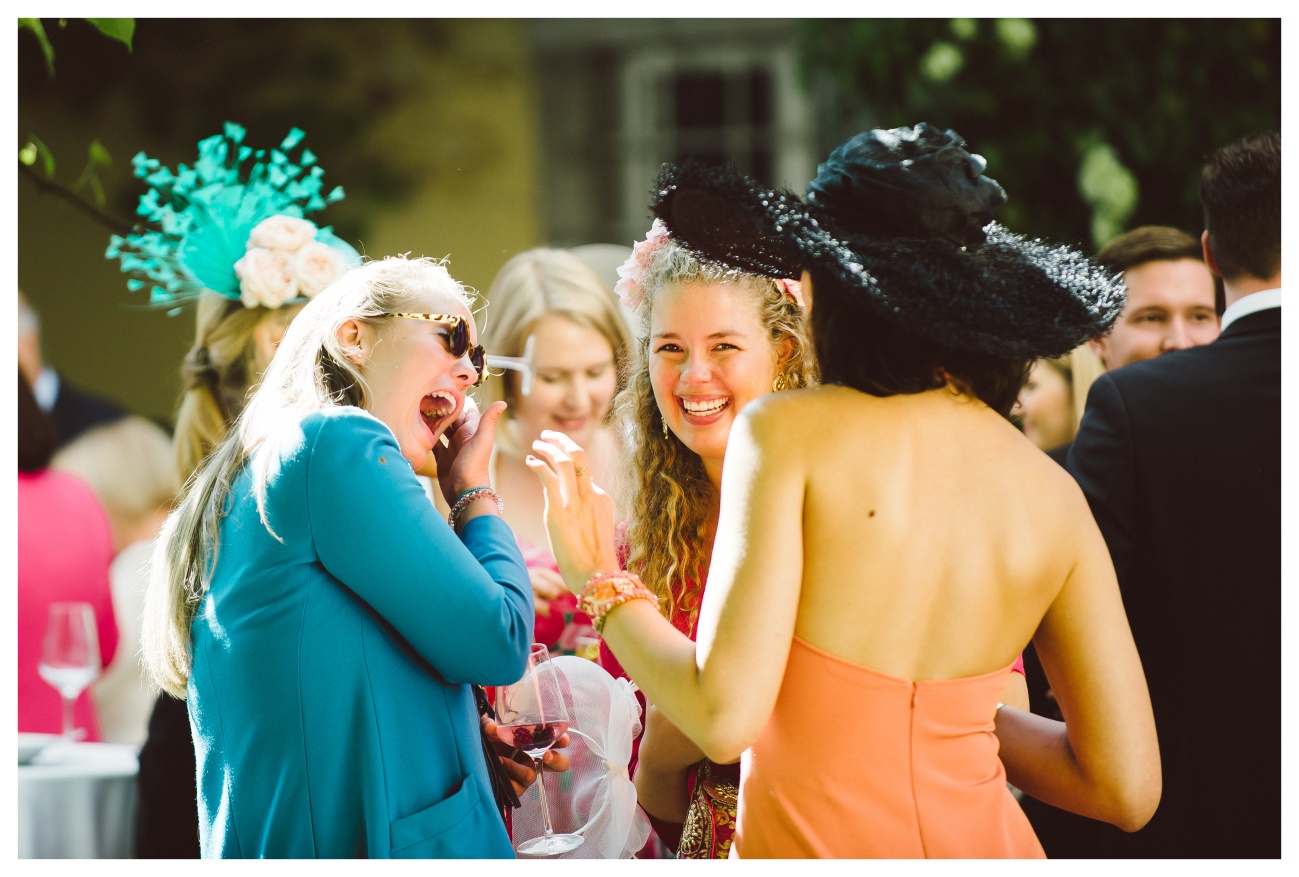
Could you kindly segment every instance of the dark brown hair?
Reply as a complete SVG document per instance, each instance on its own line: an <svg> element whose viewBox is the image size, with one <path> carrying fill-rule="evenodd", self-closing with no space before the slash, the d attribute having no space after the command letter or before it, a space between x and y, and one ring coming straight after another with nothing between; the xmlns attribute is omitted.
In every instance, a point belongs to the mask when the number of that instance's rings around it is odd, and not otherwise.
<svg viewBox="0 0 1299 877"><path fill-rule="evenodd" d="M1030 371L1033 360L950 348L907 330L873 311L864 295L841 284L836 274L815 265L808 270L812 278L813 302L811 310L812 332L822 383L843 385L877 396L919 393L944 386L949 376L960 389L978 398L1007 418Z"/></svg>
<svg viewBox="0 0 1299 877"><path fill-rule="evenodd" d="M53 419L41 409L21 369L18 374L18 468L20 472L35 472L46 469L56 447L57 431Z"/></svg>
<svg viewBox="0 0 1299 877"><path fill-rule="evenodd" d="M1281 140L1279 132L1265 132L1246 136L1225 146L1212 155L1202 170L1200 185L1205 224L1213 257L1222 276L1229 281L1245 276L1262 279L1272 278L1281 268Z"/></svg>

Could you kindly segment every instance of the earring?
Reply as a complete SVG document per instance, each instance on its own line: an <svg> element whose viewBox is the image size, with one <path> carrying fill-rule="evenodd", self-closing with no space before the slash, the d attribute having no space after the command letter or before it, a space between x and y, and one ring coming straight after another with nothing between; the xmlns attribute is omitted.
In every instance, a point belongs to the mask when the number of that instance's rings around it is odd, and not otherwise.
<svg viewBox="0 0 1299 877"><path fill-rule="evenodd" d="M669 430L667 425L666 420L661 417L661 421L663 434L664 439L667 440L669 436Z"/></svg>
<svg viewBox="0 0 1299 877"><path fill-rule="evenodd" d="M787 384L786 380L783 374L779 374L773 381L772 388L773 393L786 389Z"/></svg>

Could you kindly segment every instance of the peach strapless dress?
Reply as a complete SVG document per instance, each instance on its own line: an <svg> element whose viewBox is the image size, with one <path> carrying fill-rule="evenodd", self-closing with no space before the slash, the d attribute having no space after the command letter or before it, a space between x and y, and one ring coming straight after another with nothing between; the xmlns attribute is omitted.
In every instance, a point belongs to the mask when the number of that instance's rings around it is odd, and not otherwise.
<svg viewBox="0 0 1299 877"><path fill-rule="evenodd" d="M994 731L995 706L1003 691L1012 667L971 678L914 682L850 663L795 637L776 707L760 738L743 756L736 832L731 855L743 858L1044 858L1044 851L1017 801L1008 789Z"/></svg>

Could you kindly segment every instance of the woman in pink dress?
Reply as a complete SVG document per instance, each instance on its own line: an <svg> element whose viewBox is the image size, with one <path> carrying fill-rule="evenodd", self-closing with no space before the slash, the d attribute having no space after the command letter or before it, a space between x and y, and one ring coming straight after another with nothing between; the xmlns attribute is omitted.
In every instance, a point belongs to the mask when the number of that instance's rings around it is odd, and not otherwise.
<svg viewBox="0 0 1299 877"><path fill-rule="evenodd" d="M504 499L506 517L529 568L536 610L535 641L547 645L552 655L577 652L578 634L594 634L586 617L576 611L576 598L565 588L548 545L543 518L544 498L539 483L523 462L529 448L543 430L562 430L591 450L589 459L601 482L618 497L618 439L609 423L610 403L619 389L632 339L612 291L593 269L572 253L562 249L538 248L516 254L500 269L485 296L489 309L481 343L494 356L514 358L521 370L506 370L499 379L488 380L473 395L482 410L498 399L509 403L499 427L490 467L491 483Z"/></svg>
<svg viewBox="0 0 1299 877"><path fill-rule="evenodd" d="M73 476L46 468L54 450L54 423L41 410L20 371L18 397L18 516L17 540L18 562L18 731L56 733L62 730L62 700L59 693L38 675L49 606L56 602L87 602L94 608L102 667L108 666L117 648L118 632L113 611L109 569L114 555L108 518L91 489ZM88 687L77 699L74 716L76 729L85 730L85 741L100 741L99 723Z"/></svg>

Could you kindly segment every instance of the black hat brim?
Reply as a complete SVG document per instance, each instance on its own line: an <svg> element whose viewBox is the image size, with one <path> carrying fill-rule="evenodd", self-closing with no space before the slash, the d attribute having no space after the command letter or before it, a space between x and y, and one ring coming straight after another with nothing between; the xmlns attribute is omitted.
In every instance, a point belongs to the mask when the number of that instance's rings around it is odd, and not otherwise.
<svg viewBox="0 0 1299 877"><path fill-rule="evenodd" d="M769 189L731 170L690 163L666 166L657 179L650 212L665 222L672 238L704 261L763 276L797 278L811 266L834 275L846 289L862 294L873 312L907 330L953 348L1009 357L1058 356L1109 330L1122 308L1127 293L1123 283L1076 250L1018 236L993 223L985 246L967 251L944 239L856 236L835 227L833 219L810 208L789 190Z"/></svg>

